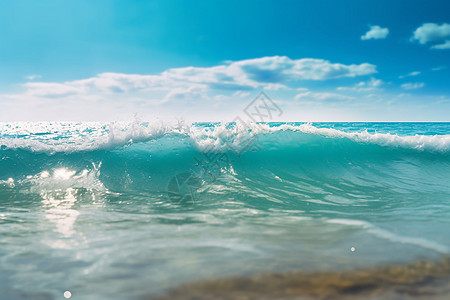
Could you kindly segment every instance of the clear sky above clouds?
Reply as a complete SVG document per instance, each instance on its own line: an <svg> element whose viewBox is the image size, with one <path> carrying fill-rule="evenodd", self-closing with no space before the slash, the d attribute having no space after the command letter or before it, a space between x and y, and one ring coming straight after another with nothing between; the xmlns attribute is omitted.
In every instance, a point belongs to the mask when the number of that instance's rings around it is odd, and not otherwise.
<svg viewBox="0 0 450 300"><path fill-rule="evenodd" d="M450 121L450 2L446 1L322 0L312 1L186 1L163 0L159 1L102 0L96 1L74 0L2 0L0 4L0 120L128 120L136 114L143 119L170 119L181 118L194 121L232 120L261 91L265 91L283 110L281 121Z"/></svg>

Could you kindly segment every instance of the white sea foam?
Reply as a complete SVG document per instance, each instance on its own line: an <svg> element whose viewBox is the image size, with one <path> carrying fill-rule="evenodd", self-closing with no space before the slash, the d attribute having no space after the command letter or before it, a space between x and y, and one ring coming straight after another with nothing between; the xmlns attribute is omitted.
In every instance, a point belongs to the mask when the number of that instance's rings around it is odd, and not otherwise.
<svg viewBox="0 0 450 300"><path fill-rule="evenodd" d="M0 123L0 146L5 146L9 148L20 148L43 152L65 152L88 151L102 149L110 149L136 142L142 142L160 138L167 134L172 133L188 136L199 150L204 151L214 150L223 151L231 149L239 151L247 148L251 145L257 145L257 137L264 134L272 134L278 132L297 132L305 134L318 135L329 138L348 139L358 143L373 144L390 147L397 147L427 151L450 152L450 134L442 135L417 135L403 136L387 133L370 133L366 131L356 132L347 132L331 128L319 128L309 123L297 125L287 124L276 126L271 126L267 124L245 123L239 123L232 125L222 123L214 126L175 124L170 125L161 123L153 124L134 121L132 122L98 123L55 123L49 122L31 123L27 122L13 123Z"/></svg>
<svg viewBox="0 0 450 300"><path fill-rule="evenodd" d="M400 136L396 134L384 133L370 133L366 131L358 132L346 132L330 128L319 128L309 124L303 124L298 126L284 125L279 126L280 130L288 130L299 131L306 133L317 134L333 138L347 138L359 143L371 143L383 146L390 146L415 149L418 150L432 150L444 152L450 151L450 134L444 135L424 135L404 136Z"/></svg>
<svg viewBox="0 0 450 300"><path fill-rule="evenodd" d="M400 136L396 134L384 133L370 133L366 131L356 132L346 132L331 128L321 128L313 126L309 123L298 125L283 124L278 126L271 126L267 124L260 124L250 123L248 124L237 124L233 128L229 128L224 124L220 124L213 128L209 127L205 128L197 127L192 127L189 134L197 146L201 150L207 150L211 148L219 150L230 148L238 149L249 146L252 142L256 142L256 137L261 134L273 133L283 131L299 132L307 134L318 135L330 138L334 138L349 139L357 143L374 144L382 146L408 148L410 149L445 152L450 152L450 134L446 135L424 135Z"/></svg>
<svg viewBox="0 0 450 300"><path fill-rule="evenodd" d="M123 146L129 143L144 141L160 137L169 131L174 131L176 127L170 128L161 124L151 124L138 122L134 121L129 123L124 122L106 123L95 122L83 123L57 123L45 122L31 123L27 122L11 123L0 123L0 146L5 146L8 148L15 148L28 149L32 151L53 153L58 152L66 152L87 151L103 149L108 149Z"/></svg>
<svg viewBox="0 0 450 300"><path fill-rule="evenodd" d="M108 191L100 180L99 177L101 164L98 165L92 164L92 167L88 169L84 169L78 172L64 167L60 168L45 170L33 175L29 175L25 178L14 183L21 186L29 186L30 190L38 193L71 189L83 188L100 192L106 192Z"/></svg>

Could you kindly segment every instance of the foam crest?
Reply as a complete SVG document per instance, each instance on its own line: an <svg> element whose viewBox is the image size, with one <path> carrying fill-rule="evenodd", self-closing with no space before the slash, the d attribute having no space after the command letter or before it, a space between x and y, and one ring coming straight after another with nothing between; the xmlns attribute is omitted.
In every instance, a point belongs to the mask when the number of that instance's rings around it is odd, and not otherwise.
<svg viewBox="0 0 450 300"><path fill-rule="evenodd" d="M399 147L420 150L427 150L445 152L450 151L450 134L444 135L424 135L404 136L399 136L398 134L382 133L374 133L372 134L366 131L358 132L346 132L330 128L319 128L307 123L299 126L285 125L280 125L278 130L287 130L300 131L304 133L317 134L333 138L347 138L360 143L370 143L385 146Z"/></svg>
<svg viewBox="0 0 450 300"><path fill-rule="evenodd" d="M274 134L284 131L297 132L307 134L323 136L329 138L349 139L357 143L372 144L389 147L398 147L423 151L450 152L450 134L446 135L424 135L402 136L397 134L385 133L369 133L367 130L358 132L346 132L331 128L320 128L308 123L298 125L286 124L277 125L257 123L246 123L226 124L222 123L211 127L200 127L192 126L188 132L189 135L199 150L204 151L212 150L223 151L230 148L243 150L256 141L259 136L265 134ZM280 139L279 143L284 142Z"/></svg>
<svg viewBox="0 0 450 300"><path fill-rule="evenodd" d="M151 124L134 121L132 122L125 122L103 123L97 122L75 123L54 123L48 122L30 123L26 122L14 123L0 123L0 145L2 148L25 149L38 152L50 152L48 153L87 151L110 149L135 142L140 142L158 138L174 130L162 124Z"/></svg>
<svg viewBox="0 0 450 300"><path fill-rule="evenodd" d="M200 151L208 151L212 150L217 151L225 151L231 149L242 150L248 147L255 142L258 135L271 132L269 125L265 124L257 124L253 123L249 124L241 123L236 123L232 124L228 123L222 123L209 127L191 126L187 132L194 144Z"/></svg>
<svg viewBox="0 0 450 300"><path fill-rule="evenodd" d="M389 147L396 147L426 151L450 152L450 134L434 135L410 135L406 136L390 133L369 133L368 131L348 132L331 128L321 128L308 123L301 124L285 123L281 124L245 123L241 122L235 123L199 124L187 125L183 123L168 125L162 123L134 122L96 123L53 123L49 122L33 123L0 123L0 144L1 148L26 149L33 151L54 153L64 152L88 151L110 149L138 142L144 142L154 139L159 139L170 133L179 135L180 139L188 136L195 147L201 151L207 151L248 150L250 145L257 146L257 138L271 134L276 139L278 133L287 131L320 136L337 139L348 139L358 143L379 145ZM283 139L275 140L278 144L283 144Z"/></svg>

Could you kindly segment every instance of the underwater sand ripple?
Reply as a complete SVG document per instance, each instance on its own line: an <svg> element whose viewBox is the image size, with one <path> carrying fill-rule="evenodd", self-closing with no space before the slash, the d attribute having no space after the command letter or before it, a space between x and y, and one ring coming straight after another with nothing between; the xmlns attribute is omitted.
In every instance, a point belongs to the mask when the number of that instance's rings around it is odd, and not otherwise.
<svg viewBox="0 0 450 300"><path fill-rule="evenodd" d="M433 262L429 261L418 261L404 265L388 265L379 267L340 272L305 272L295 271L280 273L269 273L259 274L247 277L242 276L230 277L186 284L172 290L166 295L154 298L154 300L190 300L217 299L224 300L285 299L418 299L447 299L450 292L450 257Z"/></svg>

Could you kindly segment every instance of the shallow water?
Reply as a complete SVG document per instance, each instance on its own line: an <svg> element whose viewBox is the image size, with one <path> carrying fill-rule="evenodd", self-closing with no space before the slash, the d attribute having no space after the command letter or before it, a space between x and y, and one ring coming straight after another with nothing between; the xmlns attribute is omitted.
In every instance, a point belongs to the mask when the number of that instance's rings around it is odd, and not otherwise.
<svg viewBox="0 0 450 300"><path fill-rule="evenodd" d="M433 265L450 254L450 236L447 229L450 224L450 123L327 123L219 124L167 125L133 122L129 123L0 123L0 257L0 289L3 299L62 299L64 291L70 291L73 299L140 299L162 295L182 284L222 278L251 278L257 274L291 274L327 274L331 283L334 274L349 274L356 269L375 270L373 274L380 274L378 267L394 264L409 266L421 258ZM432 270L431 277L436 291L446 290ZM386 288L395 297L407 299L415 295ZM413 281L412 286L421 287L423 283Z"/></svg>
<svg viewBox="0 0 450 300"><path fill-rule="evenodd" d="M230 277L194 283L186 284L170 291L168 294L153 300L177 299L182 300L195 299L199 300L204 299L447 299L450 292L450 261L448 257L435 262L419 261L403 265L388 265L380 267L337 272L309 272L293 271L281 273L266 273L247 276Z"/></svg>

